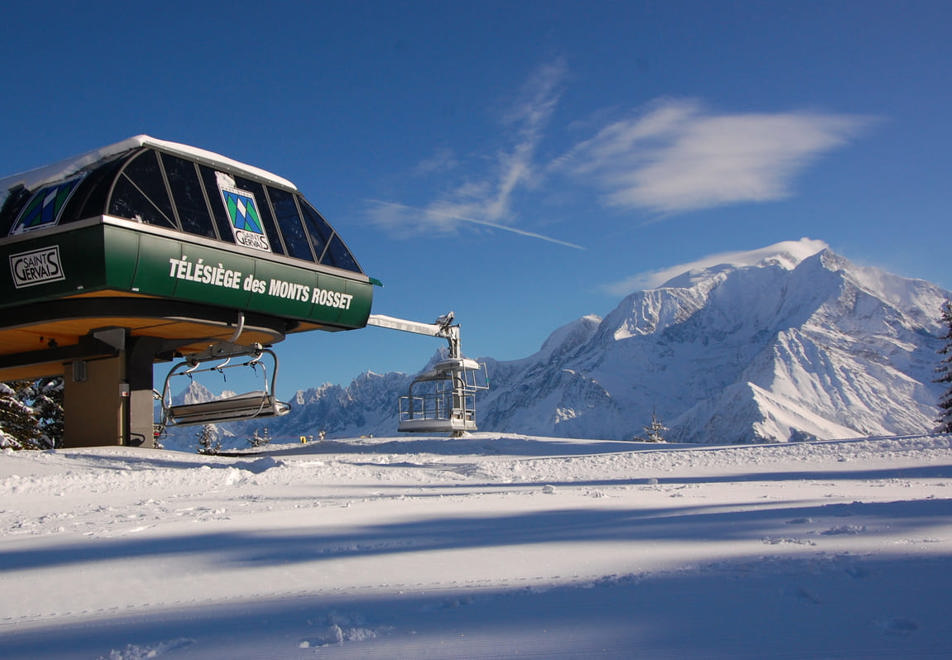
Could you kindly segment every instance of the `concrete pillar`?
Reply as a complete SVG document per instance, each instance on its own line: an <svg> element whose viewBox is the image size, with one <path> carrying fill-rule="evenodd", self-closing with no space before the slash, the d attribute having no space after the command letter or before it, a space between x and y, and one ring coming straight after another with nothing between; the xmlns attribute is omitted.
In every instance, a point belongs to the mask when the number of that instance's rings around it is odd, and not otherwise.
<svg viewBox="0 0 952 660"><path fill-rule="evenodd" d="M64 374L64 447L122 445L125 433L125 413L122 393L119 388L123 380L125 356L121 353L117 357L89 360L78 360L67 364Z"/></svg>
<svg viewBox="0 0 952 660"><path fill-rule="evenodd" d="M136 337L129 340L126 355L125 378L129 391L127 411L128 417L128 426L127 435L124 442L128 445L150 448L155 447L154 428L154 416L155 400L153 394L153 363L162 343L161 339L150 337Z"/></svg>
<svg viewBox="0 0 952 660"><path fill-rule="evenodd" d="M116 357L76 361L67 364L64 373L64 447L72 447L116 445L135 446L151 448L155 446L153 430L154 407L152 365L159 340L152 338L137 338L122 343L126 350L119 350Z"/></svg>

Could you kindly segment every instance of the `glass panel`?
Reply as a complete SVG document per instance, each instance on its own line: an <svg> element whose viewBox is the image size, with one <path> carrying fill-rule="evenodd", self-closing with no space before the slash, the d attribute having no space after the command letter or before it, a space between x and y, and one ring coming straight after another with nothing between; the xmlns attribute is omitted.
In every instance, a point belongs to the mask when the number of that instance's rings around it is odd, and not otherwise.
<svg viewBox="0 0 952 660"><path fill-rule="evenodd" d="M132 152L96 168L85 177L68 203L60 223L67 223L103 215L106 211L107 199L118 171L137 152Z"/></svg>
<svg viewBox="0 0 952 660"><path fill-rule="evenodd" d="M332 229L318 212L305 200L301 197L299 197L300 206L308 233L314 248L315 255L320 259L325 250L328 241L333 233Z"/></svg>
<svg viewBox="0 0 952 660"><path fill-rule="evenodd" d="M56 225L67 202L76 189L81 178L74 178L67 181L43 187L36 191L32 197L26 204L20 214L17 221L10 231L10 235L51 227Z"/></svg>
<svg viewBox="0 0 952 660"><path fill-rule="evenodd" d="M349 249L345 245L340 237L335 233L331 241L328 249L323 258L322 263L350 271L361 273L362 271Z"/></svg>
<svg viewBox="0 0 952 660"><path fill-rule="evenodd" d="M236 186L240 189L253 193L255 197L262 222L273 253L285 254L280 237L276 228L275 222L265 195L263 186L257 182L239 177L235 177Z"/></svg>
<svg viewBox="0 0 952 660"><path fill-rule="evenodd" d="M284 237L290 256L314 262L310 246L299 216L293 195L285 191L268 187L269 193L281 231Z"/></svg>
<svg viewBox="0 0 952 660"><path fill-rule="evenodd" d="M217 178L214 170L201 164L199 168L202 181L204 184L214 218L221 240L232 243L234 243L234 236L229 223L227 215L224 208L220 191L218 187ZM280 253L280 245L278 245L276 250L273 244L271 249Z"/></svg>
<svg viewBox="0 0 952 660"><path fill-rule="evenodd" d="M162 161L165 167L174 202L183 230L189 233L215 238L216 236L200 182L194 164L190 161L166 154L162 154Z"/></svg>
<svg viewBox="0 0 952 660"><path fill-rule="evenodd" d="M143 194L125 175L121 175L115 186L108 211L109 215L135 220L153 225L177 229L172 220L163 214L150 199Z"/></svg>
<svg viewBox="0 0 952 660"><path fill-rule="evenodd" d="M124 168L123 174L140 189L163 215L164 219L158 223L148 222L161 225L175 227L175 217L159 164L157 153L149 149L137 157ZM113 201L117 193L113 192Z"/></svg>
<svg viewBox="0 0 952 660"><path fill-rule="evenodd" d="M4 202L1 210L0 208L0 236L6 236L10 230L24 204L31 196L28 190L21 185L18 186L11 190Z"/></svg>

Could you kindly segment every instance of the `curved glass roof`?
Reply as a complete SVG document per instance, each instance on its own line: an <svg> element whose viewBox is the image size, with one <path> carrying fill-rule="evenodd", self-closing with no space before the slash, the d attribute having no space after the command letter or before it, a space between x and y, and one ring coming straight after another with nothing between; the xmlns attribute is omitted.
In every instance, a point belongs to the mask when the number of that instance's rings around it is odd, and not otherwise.
<svg viewBox="0 0 952 660"><path fill-rule="evenodd" d="M364 273L339 235L290 182L265 171L200 149L139 136L77 158L0 181L0 239L103 216L121 218L255 251L265 252L357 273Z"/></svg>

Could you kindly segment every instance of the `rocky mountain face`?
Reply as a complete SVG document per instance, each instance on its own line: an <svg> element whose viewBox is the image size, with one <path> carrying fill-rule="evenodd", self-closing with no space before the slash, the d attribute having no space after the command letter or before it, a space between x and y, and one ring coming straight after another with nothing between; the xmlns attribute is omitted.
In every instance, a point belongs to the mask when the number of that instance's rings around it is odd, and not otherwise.
<svg viewBox="0 0 952 660"><path fill-rule="evenodd" d="M898 277L877 269L859 267L826 249L802 259L784 252L768 255L753 265L720 265L680 276L659 287L630 294L603 321L589 316L555 332L537 356L515 363L492 364L494 390L482 402L482 427L489 429L581 437L629 438L640 433L655 412L670 428L668 440L687 442L787 441L808 437L827 438L924 432L933 428L939 389L932 381L939 342L938 308L949 293L927 282Z"/></svg>
<svg viewBox="0 0 952 660"><path fill-rule="evenodd" d="M653 414L667 425L669 442L726 443L918 433L933 429L940 389L932 380L940 343L939 307L950 293L928 282L899 277L878 269L857 266L827 249L805 250L805 241L781 244L732 258L730 262L681 274L657 288L631 293L604 319L588 315L554 331L535 355L507 363L485 358L492 389L477 398L479 430L568 437L626 439L641 435ZM268 422L274 436L327 431L329 437L395 433L397 398L407 390L409 375L365 373L345 388L332 384L298 392L290 415Z"/></svg>

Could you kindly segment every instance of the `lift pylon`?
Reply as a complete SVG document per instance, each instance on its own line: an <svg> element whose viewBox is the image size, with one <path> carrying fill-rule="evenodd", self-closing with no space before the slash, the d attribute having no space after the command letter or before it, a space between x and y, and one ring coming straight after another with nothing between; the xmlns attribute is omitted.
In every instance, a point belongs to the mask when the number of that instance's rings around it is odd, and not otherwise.
<svg viewBox="0 0 952 660"><path fill-rule="evenodd" d="M439 361L428 370L416 376L410 384L407 395L400 397L398 408L399 417L398 432L448 433L460 437L464 432L477 430L475 399L476 391L489 389L485 379L485 367L475 360L464 357L461 352L460 327L454 323L454 313L450 312L430 324L374 314L368 318L368 324L384 328L446 339L449 345L448 358ZM482 383L479 376L483 372Z"/></svg>

